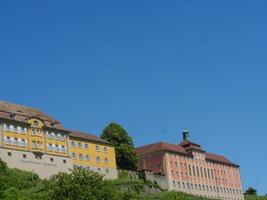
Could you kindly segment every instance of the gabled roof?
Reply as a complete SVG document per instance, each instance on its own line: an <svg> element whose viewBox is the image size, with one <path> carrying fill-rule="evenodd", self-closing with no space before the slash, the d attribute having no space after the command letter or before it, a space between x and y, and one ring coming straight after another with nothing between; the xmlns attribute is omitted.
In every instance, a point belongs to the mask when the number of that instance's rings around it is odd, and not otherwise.
<svg viewBox="0 0 267 200"><path fill-rule="evenodd" d="M63 126L57 120L43 112L35 108L30 107L21 105L18 105L13 103L2 101L0 99L0 118L8 120L11 120L25 123L29 118L37 118L42 120L45 124L45 126L53 128L52 124L50 123L54 123L55 124L57 129L60 130L65 130ZM12 119L11 115L14 115L15 117L16 118Z"/></svg>
<svg viewBox="0 0 267 200"><path fill-rule="evenodd" d="M70 138L76 138L85 140L94 142L99 143L110 145L111 145L113 144L109 142L96 136L96 135L91 134L78 131L74 130L70 130L70 135L69 133Z"/></svg>
<svg viewBox="0 0 267 200"><path fill-rule="evenodd" d="M137 154L141 155L155 152L160 151L167 151L179 153L183 154L188 155L188 154L182 146L178 145L171 144L163 142L159 142L157 143L151 144L136 148L136 150Z"/></svg>
<svg viewBox="0 0 267 200"><path fill-rule="evenodd" d="M201 151L204 153L205 153L206 160L223 164L230 165L234 166L239 167L239 166L233 163L228 159L223 156L206 152L200 147L200 145L193 143L189 141L185 141L180 144L173 144L162 142L160 142L143 146L136 148L136 151L139 156L161 151L175 152L176 153L183 154L186 156L193 156L189 153L188 149L188 145L191 146L189 145L193 146L193 149L196 148L195 150Z"/></svg>

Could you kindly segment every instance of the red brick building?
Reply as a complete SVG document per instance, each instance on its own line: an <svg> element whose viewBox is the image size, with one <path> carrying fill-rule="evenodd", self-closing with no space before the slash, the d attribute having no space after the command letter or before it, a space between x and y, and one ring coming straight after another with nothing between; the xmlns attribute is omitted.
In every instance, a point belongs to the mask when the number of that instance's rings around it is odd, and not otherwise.
<svg viewBox="0 0 267 200"><path fill-rule="evenodd" d="M222 199L240 200L244 200L242 189L242 185L239 167L238 165L232 162L223 156L206 152L199 144L194 143L189 140L189 130L183 130L183 142L179 144L172 144L161 142L140 147L136 149L139 158L138 169L141 170L148 170L156 174L165 175L168 181L166 189L171 190L181 191L196 195Z"/></svg>

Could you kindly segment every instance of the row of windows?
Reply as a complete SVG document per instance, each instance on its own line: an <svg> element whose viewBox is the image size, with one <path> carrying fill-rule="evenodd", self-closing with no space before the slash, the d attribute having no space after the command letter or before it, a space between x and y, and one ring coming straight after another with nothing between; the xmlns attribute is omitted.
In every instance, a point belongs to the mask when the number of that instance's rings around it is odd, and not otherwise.
<svg viewBox="0 0 267 200"><path fill-rule="evenodd" d="M90 157L87 153L87 155L79 154L78 156L79 160L85 160L90 161ZM100 157L98 156L96 156L96 162L101 162L102 161ZM76 153L72 153L72 158L76 159L77 157ZM109 161L109 159L108 158L104 158L103 162L104 161L106 163L110 162Z"/></svg>
<svg viewBox="0 0 267 200"><path fill-rule="evenodd" d="M47 137L48 138L50 138L60 140L65 140L66 136L67 135L59 133L51 132L46 131Z"/></svg>
<svg viewBox="0 0 267 200"><path fill-rule="evenodd" d="M5 131L9 131L17 133L22 133L27 134L28 130L28 128L15 125L9 124L4 124L4 129ZM65 140L66 136L67 135L59 133L51 132L46 131L47 137L50 138L61 140ZM33 135L42 135L42 130L38 128L32 128L31 133ZM38 126L33 126L36 127Z"/></svg>
<svg viewBox="0 0 267 200"><path fill-rule="evenodd" d="M182 182L182 185L178 180L177 185L175 181L173 181L173 187L181 188L185 189L200 190L205 191L218 192L232 194L242 194L242 191L238 189L227 188L211 186L206 185L196 184L190 183L192 184Z"/></svg>
<svg viewBox="0 0 267 200"><path fill-rule="evenodd" d="M80 142L71 141L71 146L73 147L77 147L82 148L89 149L89 144L87 143L83 144ZM100 151L100 146L98 145L96 145L95 148L96 151ZM108 147L104 146L103 149L104 152L108 152Z"/></svg>
<svg viewBox="0 0 267 200"><path fill-rule="evenodd" d="M53 144L49 143L48 145L47 143L48 150L51 151L62 152L66 152L66 147L63 145Z"/></svg>
<svg viewBox="0 0 267 200"><path fill-rule="evenodd" d="M194 166L188 165L188 170L187 169L187 165L182 163L180 163L180 164L181 169L184 165L185 170L188 171L189 171L189 175L191 176L195 176L203 178L207 178L212 179L226 181L227 183L227 179L215 178L215 175L213 175L217 172L219 175L220 173L226 176L226 171L220 170L222 171L213 169L198 167L197 165L196 167ZM175 163L176 167L178 167L178 163L176 161ZM170 165L172 166L173 165L172 161L170 161ZM176 170L176 175L179 176L178 170L177 172ZM174 175L174 171L172 169L172 175ZM183 172L181 172L181 175L183 175ZM184 173L187 174L187 173L188 172Z"/></svg>
<svg viewBox="0 0 267 200"><path fill-rule="evenodd" d="M27 133L27 130L29 130L25 127L18 126L16 125L8 124L4 124L4 129L5 131L9 131L17 133Z"/></svg>
<svg viewBox="0 0 267 200"><path fill-rule="evenodd" d="M5 138L5 144L13 145L22 147L26 147L27 145L27 140L18 138L13 138L8 136L6 137Z"/></svg>
<svg viewBox="0 0 267 200"><path fill-rule="evenodd" d="M42 158L42 156L40 156L36 155L35 158L41 160ZM23 154L22 156L25 160L27 158L27 154ZM12 156L12 153L10 152L7 153L8 156ZM68 162L64 159L63 158L63 163L65 164ZM50 160L52 162L54 162L54 158L51 157Z"/></svg>

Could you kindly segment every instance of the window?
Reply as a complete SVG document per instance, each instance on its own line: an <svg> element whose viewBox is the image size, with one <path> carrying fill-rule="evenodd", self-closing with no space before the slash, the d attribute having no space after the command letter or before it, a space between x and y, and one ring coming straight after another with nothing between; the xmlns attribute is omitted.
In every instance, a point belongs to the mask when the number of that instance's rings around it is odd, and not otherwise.
<svg viewBox="0 0 267 200"><path fill-rule="evenodd" d="M86 155L86 160L90 160L90 159L89 155Z"/></svg>
<svg viewBox="0 0 267 200"><path fill-rule="evenodd" d="M97 162L100 162L101 160L99 156L97 156L96 159Z"/></svg>
<svg viewBox="0 0 267 200"><path fill-rule="evenodd" d="M50 158L50 161L53 162L55 160L52 158Z"/></svg>
<svg viewBox="0 0 267 200"><path fill-rule="evenodd" d="M104 152L107 152L108 151L108 147L105 146L104 148Z"/></svg>
<svg viewBox="0 0 267 200"><path fill-rule="evenodd" d="M17 145L18 145L18 138L14 138L14 144Z"/></svg>
<svg viewBox="0 0 267 200"><path fill-rule="evenodd" d="M191 176L192 175L191 172L191 165L188 165L189 171L189 175Z"/></svg>
<svg viewBox="0 0 267 200"><path fill-rule="evenodd" d="M38 121L36 119L33 124L34 127L38 127Z"/></svg>
<svg viewBox="0 0 267 200"><path fill-rule="evenodd" d="M83 160L83 155L81 154L79 154L79 159L82 160Z"/></svg>
<svg viewBox="0 0 267 200"><path fill-rule="evenodd" d="M108 174L109 173L109 169L106 169L106 173Z"/></svg>
<svg viewBox="0 0 267 200"><path fill-rule="evenodd" d="M65 151L65 146L63 145L62 144L61 149L64 153Z"/></svg>
<svg viewBox="0 0 267 200"><path fill-rule="evenodd" d="M78 147L82 147L82 145L80 141L78 144Z"/></svg>
<svg viewBox="0 0 267 200"><path fill-rule="evenodd" d="M86 142L85 147L87 150L89 147L89 146Z"/></svg>
<svg viewBox="0 0 267 200"><path fill-rule="evenodd" d="M67 163L67 162L64 158L63 163Z"/></svg>
<svg viewBox="0 0 267 200"><path fill-rule="evenodd" d="M74 153L72 153L72 158L76 158L76 154Z"/></svg>
<svg viewBox="0 0 267 200"><path fill-rule="evenodd" d="M71 146L75 147L73 146L75 146L75 142L73 141L71 141Z"/></svg>
<svg viewBox="0 0 267 200"><path fill-rule="evenodd" d="M95 151L100 151L100 148L97 144L95 148L97 150Z"/></svg>
<svg viewBox="0 0 267 200"><path fill-rule="evenodd" d="M26 158L28 156L25 154L23 154L23 158Z"/></svg>
<svg viewBox="0 0 267 200"><path fill-rule="evenodd" d="M107 159L106 157L104 160L105 163L108 163L109 161L108 157Z"/></svg>
<svg viewBox="0 0 267 200"><path fill-rule="evenodd" d="M11 156L12 155L11 152L8 152L8 156Z"/></svg>

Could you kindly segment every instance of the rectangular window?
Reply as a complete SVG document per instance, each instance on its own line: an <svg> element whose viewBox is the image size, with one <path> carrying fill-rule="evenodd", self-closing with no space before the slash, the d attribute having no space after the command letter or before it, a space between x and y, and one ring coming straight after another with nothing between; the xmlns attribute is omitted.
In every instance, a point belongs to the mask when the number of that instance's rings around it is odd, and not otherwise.
<svg viewBox="0 0 267 200"><path fill-rule="evenodd" d="M89 146L86 142L85 147L87 150L89 147Z"/></svg>
<svg viewBox="0 0 267 200"><path fill-rule="evenodd" d="M71 146L75 147L73 146L75 146L75 142L73 141L71 141Z"/></svg>
<svg viewBox="0 0 267 200"><path fill-rule="evenodd" d="M193 165L193 175L195 176L196 175L195 172L195 167Z"/></svg>
<svg viewBox="0 0 267 200"><path fill-rule="evenodd" d="M83 160L83 155L81 154L79 154L79 159L82 160Z"/></svg>
<svg viewBox="0 0 267 200"><path fill-rule="evenodd" d="M108 147L105 146L104 148L104 152L108 152Z"/></svg>
<svg viewBox="0 0 267 200"><path fill-rule="evenodd" d="M100 148L97 144L95 148L97 150L95 151L100 151Z"/></svg>
<svg viewBox="0 0 267 200"><path fill-rule="evenodd" d="M76 154L74 153L72 153L72 158L76 158Z"/></svg>
<svg viewBox="0 0 267 200"><path fill-rule="evenodd" d="M191 165L188 165L189 169L189 175L191 176L192 175L191 172Z"/></svg>

